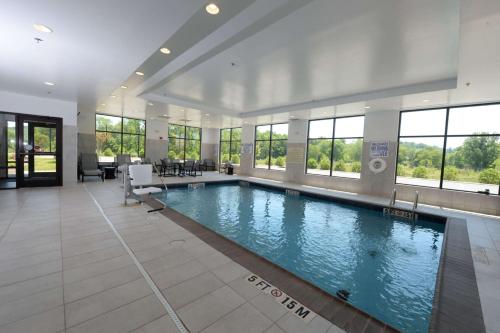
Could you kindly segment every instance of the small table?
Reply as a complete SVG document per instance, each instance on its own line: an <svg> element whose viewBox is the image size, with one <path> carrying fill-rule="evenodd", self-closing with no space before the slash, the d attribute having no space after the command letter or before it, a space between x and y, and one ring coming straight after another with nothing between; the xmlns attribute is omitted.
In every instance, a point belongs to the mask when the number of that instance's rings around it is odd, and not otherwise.
<svg viewBox="0 0 500 333"><path fill-rule="evenodd" d="M116 169L115 167L104 167L105 180L106 179L115 179L115 175Z"/></svg>

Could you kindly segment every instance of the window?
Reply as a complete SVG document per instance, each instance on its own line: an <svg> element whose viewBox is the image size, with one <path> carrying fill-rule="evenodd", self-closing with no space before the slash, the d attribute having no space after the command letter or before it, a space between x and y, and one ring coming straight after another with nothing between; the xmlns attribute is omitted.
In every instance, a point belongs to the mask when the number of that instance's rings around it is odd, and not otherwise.
<svg viewBox="0 0 500 333"><path fill-rule="evenodd" d="M169 138L168 149L168 159L176 159L184 161L187 160L201 160L201 129L199 128L173 124L169 124L168 133Z"/></svg>
<svg viewBox="0 0 500 333"><path fill-rule="evenodd" d="M500 105L496 104L437 109L401 112L397 170L396 175L396 183L473 192L482 191L488 191L493 194L499 194L500 182Z"/></svg>
<svg viewBox="0 0 500 333"><path fill-rule="evenodd" d="M145 157L145 128L146 124L145 120L136 119L96 114L96 151L99 157L99 161L104 162L113 162L116 155L121 154L129 154L132 161Z"/></svg>
<svg viewBox="0 0 500 333"><path fill-rule="evenodd" d="M219 163L230 162L234 164L240 164L240 159L241 155L240 151L241 143L241 128L228 128L226 129L221 129L220 132L219 158Z"/></svg>
<svg viewBox="0 0 500 333"><path fill-rule="evenodd" d="M306 173L311 174L356 178L360 178L363 141L364 121L364 116L349 117L315 120L309 121L309 129L307 149L307 154Z"/></svg>
<svg viewBox="0 0 500 333"><path fill-rule="evenodd" d="M286 167L287 142L288 136L288 124L273 124L271 125L266 125L256 126L255 131L255 140L254 163L254 168L262 168L285 171Z"/></svg>

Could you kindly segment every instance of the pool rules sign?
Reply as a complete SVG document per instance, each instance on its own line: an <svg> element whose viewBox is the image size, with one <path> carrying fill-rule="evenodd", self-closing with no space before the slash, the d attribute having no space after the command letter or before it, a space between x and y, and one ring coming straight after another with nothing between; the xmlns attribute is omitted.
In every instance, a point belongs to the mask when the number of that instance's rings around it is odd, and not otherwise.
<svg viewBox="0 0 500 333"><path fill-rule="evenodd" d="M314 312L307 308L303 305L292 298L282 291L256 275L253 274L246 277L246 281L254 287L264 293L271 296L273 299L287 309L287 311L292 313L303 320L307 323L311 321L316 315Z"/></svg>

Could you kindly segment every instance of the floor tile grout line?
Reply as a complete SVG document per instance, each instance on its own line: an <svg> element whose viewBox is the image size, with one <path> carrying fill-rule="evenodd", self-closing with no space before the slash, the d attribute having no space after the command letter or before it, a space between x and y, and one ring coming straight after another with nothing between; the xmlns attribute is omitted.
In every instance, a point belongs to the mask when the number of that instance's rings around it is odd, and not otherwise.
<svg viewBox="0 0 500 333"><path fill-rule="evenodd" d="M0 288L2 288L14 285L15 284L24 282L39 278L46 277L46 276L58 273L62 273L62 266L61 264L61 269L59 270L44 274L35 276L33 277L22 280L20 280L2 285L0 285Z"/></svg>
<svg viewBox="0 0 500 333"><path fill-rule="evenodd" d="M68 302L64 302L65 306L66 305L80 301L85 299L102 293L117 288L122 287L127 284L135 282L143 278L141 277L143 276L139 276L131 280L126 282L122 282L118 284L100 291L94 292L93 293ZM82 280L80 281L84 281L86 280Z"/></svg>
<svg viewBox="0 0 500 333"><path fill-rule="evenodd" d="M58 189L59 207L60 236L60 240L61 262L61 268L62 290L62 300L63 310L64 328L64 332L66 332L67 323L66 318L66 312L65 297L64 293L65 289L64 276L64 257L63 248L62 231L63 227L62 226L63 221L61 207L62 201L60 200L61 198L61 191L62 190Z"/></svg>
<svg viewBox="0 0 500 333"><path fill-rule="evenodd" d="M110 309L86 319L80 322L74 324L66 328L69 329L80 326L86 323L102 316L104 316L112 312L127 306L135 302L142 300L151 296L155 294L152 292L146 295L142 296L141 296L135 299L128 301L125 303L112 309ZM161 316L165 315L166 314L162 314Z"/></svg>
<svg viewBox="0 0 500 333"><path fill-rule="evenodd" d="M19 213L24 206L26 202L26 196L24 196L22 200L22 204L18 207L17 208L15 214L11 219L6 229L5 230L1 236L0 234L0 244L2 244L2 242L7 234Z"/></svg>
<svg viewBox="0 0 500 333"><path fill-rule="evenodd" d="M92 199L100 212L116 236L125 248L127 252L134 262L139 270L154 293L167 312L170 317L173 321L177 328L179 332L183 333L187 333L189 332L177 315L176 313L156 285L132 251L128 246L117 230L109 219L100 205L96 199L84 183L84 189Z"/></svg>

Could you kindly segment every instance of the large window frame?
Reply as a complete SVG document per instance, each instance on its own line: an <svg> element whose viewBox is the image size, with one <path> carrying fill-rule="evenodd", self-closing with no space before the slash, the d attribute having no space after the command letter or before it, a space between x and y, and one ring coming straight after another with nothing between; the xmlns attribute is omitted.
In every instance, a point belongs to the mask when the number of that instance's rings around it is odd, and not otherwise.
<svg viewBox="0 0 500 333"><path fill-rule="evenodd" d="M500 105L500 103L484 103L482 104L458 105L444 107L426 108L422 109L404 110L400 111L399 115L398 136L398 142L396 156L396 165L394 179L394 183L397 185L412 186L442 190L454 191L470 193L479 193L476 191L449 188L442 186L446 180L444 179L446 163L447 149L448 138L481 137L499 137L500 133L492 134L475 133L473 134L448 134L449 128L450 111L454 109L469 107L477 107L493 105ZM438 187L434 186L430 186L404 183L398 182L398 177L399 159L401 140L406 138L442 138L443 142L439 183ZM445 110L445 115L444 134L440 135L401 135L401 127L402 115L406 113L429 111L437 111L440 110ZM500 196L500 183L498 186L498 193L493 193L490 195L495 195Z"/></svg>
<svg viewBox="0 0 500 333"><path fill-rule="evenodd" d="M229 143L229 161L231 161L232 163L233 157L233 144L237 144L238 146L238 154L237 154L241 160L241 132L240 135L240 139L238 140L234 140L233 137L233 130L238 129L242 132L242 127L234 127L232 128L221 128L219 132L219 164L223 164L222 157L222 144L225 143ZM223 136L222 134L224 130L229 130L230 132L229 140L223 140ZM235 165L239 165L241 163L234 163Z"/></svg>
<svg viewBox="0 0 500 333"><path fill-rule="evenodd" d="M256 125L254 129L254 145L253 164L253 168L268 170L278 171L282 172L286 171L286 162L284 170L280 169L275 169L271 168L272 164L272 143L277 141L279 142L288 141L288 130L286 139L273 139L273 127L279 125L287 125L287 130L289 127L289 123L284 122L282 123L266 124L260 125ZM269 142L269 148L268 146L269 155L267 164L267 168L257 167L256 164L256 156L257 142ZM257 139L257 128L265 126L270 126L269 137L268 139ZM285 156L286 159L287 152Z"/></svg>
<svg viewBox="0 0 500 333"><path fill-rule="evenodd" d="M308 120L308 129L306 147L306 153L304 173L307 175L323 176L332 177L354 179L361 179L361 171L359 177L351 177L339 175L338 174L334 175L333 172L335 163L334 158L335 140L339 140L343 139L348 140L357 140L361 139L364 143L364 135L360 137L356 136L350 137L345 137L337 138L335 134L336 134L336 124L338 119L342 119L363 117L363 122L365 115L352 115L354 116L335 117L331 117L315 119ZM308 172L309 150L310 142L315 140L331 140L330 161L330 166L329 175L323 175L318 173L314 173ZM332 133L331 137L319 138L310 138L311 122L317 121L321 121L324 120L333 120Z"/></svg>
<svg viewBox="0 0 500 333"><path fill-rule="evenodd" d="M170 135L170 128L168 128L168 134L169 146L167 147L170 147L170 140L172 139L179 140L183 140L183 156L182 160L186 162L186 148L188 141L192 142L194 141L198 141L200 160L202 156L202 128L200 127L190 126L178 124L170 123L169 122L168 126L173 125L184 128L183 129L183 137L175 137ZM199 139L189 139L187 135L188 128L189 129L195 129L199 130ZM167 156L169 152L168 150L167 154Z"/></svg>
<svg viewBox="0 0 500 333"><path fill-rule="evenodd" d="M137 146L139 149L141 137L142 137L144 144L144 153L141 157L140 150L138 150L137 154L139 159L145 158L146 154L146 134L147 128L145 119L126 117L113 115L101 113L95 113L95 123L94 121L96 137L97 137L97 133L108 133L112 135L116 134L120 135L120 154L123 154L124 140L124 135L129 136L136 136L137 142ZM107 130L103 130L97 129L97 117L99 116L112 117L116 118L120 118L120 131ZM144 126L144 134L138 133L124 132L124 119L131 120L135 120L143 122ZM97 152L97 146L96 148L96 154Z"/></svg>

